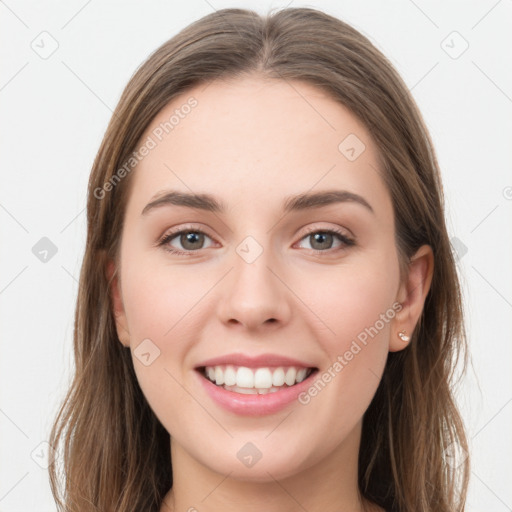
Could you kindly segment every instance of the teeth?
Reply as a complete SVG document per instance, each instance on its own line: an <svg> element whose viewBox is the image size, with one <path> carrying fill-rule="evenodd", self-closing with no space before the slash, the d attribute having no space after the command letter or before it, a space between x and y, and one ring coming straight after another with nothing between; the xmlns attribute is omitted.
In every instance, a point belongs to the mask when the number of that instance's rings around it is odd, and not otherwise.
<svg viewBox="0 0 512 512"><path fill-rule="evenodd" d="M272 386L272 375L271 371L267 368L260 368L256 370L254 378L254 387L261 389L270 389Z"/></svg>
<svg viewBox="0 0 512 512"><path fill-rule="evenodd" d="M205 367L205 375L210 381L231 391L247 394L264 394L278 391L280 388L292 386L305 380L312 372L311 368L282 367L272 368L265 367L254 369L246 367L238 367L231 365L221 365L223 366Z"/></svg>
<svg viewBox="0 0 512 512"><path fill-rule="evenodd" d="M279 387L272 387L268 389L246 388L235 386L225 386L224 384L223 388L229 391L245 394L262 394L273 393L279 391Z"/></svg>
<svg viewBox="0 0 512 512"><path fill-rule="evenodd" d="M224 374L221 368L220 367L216 367L215 370L215 381L217 385L221 385L224 384Z"/></svg>
<svg viewBox="0 0 512 512"><path fill-rule="evenodd" d="M236 372L233 366L227 366L224 373L224 382L226 386L231 386L236 385L237 378L236 376Z"/></svg>
<svg viewBox="0 0 512 512"><path fill-rule="evenodd" d="M250 388L254 388L254 374L252 370L248 368L244 367L239 367L237 371L236 378L236 385L239 387Z"/></svg>
<svg viewBox="0 0 512 512"><path fill-rule="evenodd" d="M275 370L274 371L272 377L272 382L273 386L282 386L285 382L285 373L283 368L281 367L280 367Z"/></svg>
<svg viewBox="0 0 512 512"><path fill-rule="evenodd" d="M293 386L291 385L295 384L296 378L297 372L296 374L296 369L292 367L290 367L286 372L285 379L285 383L289 386Z"/></svg>
<svg viewBox="0 0 512 512"><path fill-rule="evenodd" d="M296 380L297 382L301 382L305 379L307 374L307 369L305 368L303 368L298 371L297 370Z"/></svg>
<svg viewBox="0 0 512 512"><path fill-rule="evenodd" d="M223 386L224 388L229 390L232 391L244 394L258 394L258 390L254 388L246 388L235 386Z"/></svg>

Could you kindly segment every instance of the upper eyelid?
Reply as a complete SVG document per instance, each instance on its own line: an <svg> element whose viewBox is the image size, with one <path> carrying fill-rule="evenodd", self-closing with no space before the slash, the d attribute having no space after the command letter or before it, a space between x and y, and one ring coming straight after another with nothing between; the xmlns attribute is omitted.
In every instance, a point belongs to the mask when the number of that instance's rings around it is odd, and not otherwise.
<svg viewBox="0 0 512 512"><path fill-rule="evenodd" d="M333 231L331 232L342 231L346 231L348 235L343 235L348 237L349 238L356 238L353 234L348 228L340 226L338 226L334 228L332 227L307 227L304 236L306 236L309 234L319 232L328 232Z"/></svg>
<svg viewBox="0 0 512 512"><path fill-rule="evenodd" d="M175 229L171 229L170 231L166 231L160 238L163 238L169 235L176 235L186 231L195 232L199 232L207 235L212 238L216 238L214 236L209 234L207 229L190 224L191 225L186 224ZM334 227L319 227L315 226L311 227L308 226L300 229L307 229L303 236L306 236L307 234L324 231L331 231L342 230L347 231L349 237L355 237L349 229L345 227L340 226Z"/></svg>
<svg viewBox="0 0 512 512"><path fill-rule="evenodd" d="M201 227L197 227L192 225L185 225L177 228L166 231L164 233L160 238L161 239L165 238L169 236L174 236L180 234L184 232L196 232L204 234L208 236L213 239L216 238L209 234L208 231Z"/></svg>
<svg viewBox="0 0 512 512"><path fill-rule="evenodd" d="M344 237L352 242L354 242L356 238L351 231L344 227L338 226L336 228L318 227L312 226L314 227L306 227L306 232L300 237L298 241L302 240L310 234L320 232L332 232L335 236ZM177 229L165 233L159 238L157 243L161 243L167 239L167 243L179 235L185 232L197 232L206 235L215 242L218 243L215 237L211 235L201 227L197 227L191 224L178 227ZM343 230L348 231L349 234L340 233L336 232ZM190 252L196 252L195 250Z"/></svg>

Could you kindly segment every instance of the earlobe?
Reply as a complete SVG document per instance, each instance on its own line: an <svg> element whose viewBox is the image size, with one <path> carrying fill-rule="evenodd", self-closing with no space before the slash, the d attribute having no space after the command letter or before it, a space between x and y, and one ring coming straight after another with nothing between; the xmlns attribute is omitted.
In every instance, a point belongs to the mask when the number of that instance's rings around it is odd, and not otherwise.
<svg viewBox="0 0 512 512"><path fill-rule="evenodd" d="M425 301L431 285L434 267L434 256L430 245L422 245L411 259L408 265L407 275L399 290L398 300L403 308L400 311L395 317L389 345L389 350L393 352L401 350L407 346L411 341L413 332L422 313Z"/></svg>
<svg viewBox="0 0 512 512"><path fill-rule="evenodd" d="M120 342L126 347L130 347L130 337L120 289L119 276L115 263L110 259L107 263L106 274L109 285L109 292L115 320L117 334Z"/></svg>

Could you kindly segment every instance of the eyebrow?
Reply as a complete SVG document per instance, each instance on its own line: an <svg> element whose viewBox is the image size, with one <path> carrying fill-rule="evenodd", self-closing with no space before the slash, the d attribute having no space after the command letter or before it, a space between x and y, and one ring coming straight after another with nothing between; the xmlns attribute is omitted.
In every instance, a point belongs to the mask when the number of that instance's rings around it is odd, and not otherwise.
<svg viewBox="0 0 512 512"><path fill-rule="evenodd" d="M312 193L305 193L287 197L283 204L283 213L288 213L292 211L300 211L327 206L332 204L350 202L362 205L371 212L375 213L371 205L360 195L344 190L327 190L322 192ZM208 194L197 194L171 190L159 193L143 209L141 215L146 215L151 211L161 207L173 205L208 211L216 213L221 213L226 212L227 208L225 203Z"/></svg>

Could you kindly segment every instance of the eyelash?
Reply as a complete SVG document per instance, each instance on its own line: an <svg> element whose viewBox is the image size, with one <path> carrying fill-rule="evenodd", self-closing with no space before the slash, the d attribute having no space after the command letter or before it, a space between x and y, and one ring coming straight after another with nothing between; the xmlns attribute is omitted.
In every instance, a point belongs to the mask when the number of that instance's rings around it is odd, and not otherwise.
<svg viewBox="0 0 512 512"><path fill-rule="evenodd" d="M326 256L337 250L342 250L355 245L355 240L346 236L344 233L336 229L317 229L313 228L308 230L300 240L302 240L312 234L318 233L335 235L344 245L346 247L325 250L309 249L320 256ZM203 234L210 238L208 234L201 230L190 227L166 234L160 239L157 245L163 247L168 252L177 255L190 256L199 251L182 251L174 248L170 248L167 244L172 240L178 236L185 233L192 233Z"/></svg>

